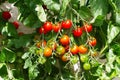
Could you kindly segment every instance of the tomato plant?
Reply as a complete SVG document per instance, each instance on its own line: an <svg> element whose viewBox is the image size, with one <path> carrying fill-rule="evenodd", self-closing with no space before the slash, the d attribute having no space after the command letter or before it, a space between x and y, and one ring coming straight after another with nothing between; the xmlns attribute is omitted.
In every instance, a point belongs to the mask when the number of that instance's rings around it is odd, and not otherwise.
<svg viewBox="0 0 120 80"><path fill-rule="evenodd" d="M120 11L119 3L120 5L120 0L0 0L0 80L113 80L120 77L120 53L120 15L119 11Z"/></svg>

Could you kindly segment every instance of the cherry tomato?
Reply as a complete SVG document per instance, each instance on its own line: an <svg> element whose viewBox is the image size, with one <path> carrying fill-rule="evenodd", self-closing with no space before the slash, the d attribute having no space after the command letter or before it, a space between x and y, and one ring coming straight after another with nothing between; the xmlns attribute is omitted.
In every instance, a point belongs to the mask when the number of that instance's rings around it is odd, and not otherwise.
<svg viewBox="0 0 120 80"><path fill-rule="evenodd" d="M72 26L72 21L70 20L65 20L67 21L62 21L62 25L61 23L62 27L62 28L67 29L71 28Z"/></svg>
<svg viewBox="0 0 120 80"><path fill-rule="evenodd" d="M53 25L53 31L57 33L58 32L61 30L61 26L60 23L56 23L58 24Z"/></svg>
<svg viewBox="0 0 120 80"><path fill-rule="evenodd" d="M87 63L87 62L83 64L83 69L86 70L90 70L91 68L91 67L90 63Z"/></svg>
<svg viewBox="0 0 120 80"><path fill-rule="evenodd" d="M50 57L52 54L52 49L48 47L45 47L44 52L43 56L44 55L46 57Z"/></svg>
<svg viewBox="0 0 120 80"><path fill-rule="evenodd" d="M68 45L70 41L70 39L68 35L63 35L60 39L60 43L65 46L66 45Z"/></svg>
<svg viewBox="0 0 120 80"><path fill-rule="evenodd" d="M57 46L57 43L54 41L51 40L47 42L47 46L51 48L53 50L55 50Z"/></svg>
<svg viewBox="0 0 120 80"><path fill-rule="evenodd" d="M9 11L4 11L3 13L2 11L2 16L5 20L9 20L11 17L11 15Z"/></svg>
<svg viewBox="0 0 120 80"><path fill-rule="evenodd" d="M84 26L84 30L87 32L91 32L92 30L92 25L85 24Z"/></svg>
<svg viewBox="0 0 120 80"><path fill-rule="evenodd" d="M96 38L92 37L91 36L89 43L90 46L96 46L97 42Z"/></svg>
<svg viewBox="0 0 120 80"><path fill-rule="evenodd" d="M52 29L52 23L50 22L45 22L43 25L43 27L45 31L46 32L50 32Z"/></svg>
<svg viewBox="0 0 120 80"><path fill-rule="evenodd" d="M64 62L66 62L70 60L70 54L69 53L65 53L65 54L61 56L61 60Z"/></svg>
<svg viewBox="0 0 120 80"><path fill-rule="evenodd" d="M18 21L14 21L12 24L14 25L17 30L19 27L19 22Z"/></svg>
<svg viewBox="0 0 120 80"><path fill-rule="evenodd" d="M87 53L88 49L88 48L83 45L81 45L80 44L79 49L80 54L84 54Z"/></svg>
<svg viewBox="0 0 120 80"><path fill-rule="evenodd" d="M76 37L80 37L82 34L82 29L80 28L76 28L78 29L73 30L73 35Z"/></svg>
<svg viewBox="0 0 120 80"><path fill-rule="evenodd" d="M85 55L80 55L80 58L81 62L87 62L88 60L88 55L87 55L83 54Z"/></svg>
<svg viewBox="0 0 120 80"><path fill-rule="evenodd" d="M38 30L38 31L41 35L42 33L46 34L46 32L43 27L40 27Z"/></svg>
<svg viewBox="0 0 120 80"><path fill-rule="evenodd" d="M58 46L56 49L56 53L59 55L63 55L65 52L65 48L62 46Z"/></svg>
<svg viewBox="0 0 120 80"><path fill-rule="evenodd" d="M75 45L70 48L70 52L73 54L78 54L79 50L79 47L76 45Z"/></svg>
<svg viewBox="0 0 120 80"><path fill-rule="evenodd" d="M46 41L45 40L41 40L41 41L36 43L36 45L39 49L41 46L45 47L46 45Z"/></svg>

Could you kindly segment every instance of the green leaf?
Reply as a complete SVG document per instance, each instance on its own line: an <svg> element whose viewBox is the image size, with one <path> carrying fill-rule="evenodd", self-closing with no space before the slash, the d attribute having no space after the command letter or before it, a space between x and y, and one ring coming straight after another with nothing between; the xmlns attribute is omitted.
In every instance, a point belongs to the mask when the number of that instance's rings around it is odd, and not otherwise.
<svg viewBox="0 0 120 80"><path fill-rule="evenodd" d="M11 36L15 36L13 37L17 36L17 32L15 27L14 27L12 23L7 23L5 27L3 27L2 32L3 35Z"/></svg>
<svg viewBox="0 0 120 80"><path fill-rule="evenodd" d="M110 44L113 40L119 33L120 31L120 27L116 26L110 24L108 27L107 31L107 35L108 41L106 41Z"/></svg>
<svg viewBox="0 0 120 80"><path fill-rule="evenodd" d="M117 56L113 53L113 49L109 49L109 53L107 53L106 58L107 56L108 63L113 63L115 61L116 57Z"/></svg>
<svg viewBox="0 0 120 80"><path fill-rule="evenodd" d="M7 70L7 68L5 64L2 64L2 67L0 67L0 76L3 77L8 75Z"/></svg>
<svg viewBox="0 0 120 80"><path fill-rule="evenodd" d="M49 0L42 0L45 6L46 4L47 8L53 11L59 11L60 9L60 3L59 5L57 1Z"/></svg>
<svg viewBox="0 0 120 80"><path fill-rule="evenodd" d="M16 57L14 52L7 48L3 48L1 52L1 54L5 54L5 60L8 62L13 63L15 61Z"/></svg>
<svg viewBox="0 0 120 80"><path fill-rule="evenodd" d="M47 17L42 6L43 5L37 5L35 9L37 11L37 15L40 20L40 21L44 22L48 19L45 17Z"/></svg>
<svg viewBox="0 0 120 80"><path fill-rule="evenodd" d="M22 59L24 59L28 58L30 53L28 52L27 52L23 54Z"/></svg>
<svg viewBox="0 0 120 80"><path fill-rule="evenodd" d="M119 52L120 54L120 44L114 44L110 47L112 47L114 54L120 56Z"/></svg>
<svg viewBox="0 0 120 80"><path fill-rule="evenodd" d="M38 22L39 19L38 18L35 14L31 13L32 14L29 14L27 18L24 19L23 23L25 26L32 27L36 24L41 24L40 21ZM39 26L34 26L37 27Z"/></svg>
<svg viewBox="0 0 120 80"><path fill-rule="evenodd" d="M90 9L84 6L82 6L79 11L79 14L82 20L89 21L91 21L93 17L91 11L89 10Z"/></svg>
<svg viewBox="0 0 120 80"><path fill-rule="evenodd" d="M5 62L6 58L5 54L4 53L0 53L0 62Z"/></svg>
<svg viewBox="0 0 120 80"><path fill-rule="evenodd" d="M115 22L119 25L120 25L120 21L119 23L120 19L120 12L116 12L114 13L115 17Z"/></svg>
<svg viewBox="0 0 120 80"><path fill-rule="evenodd" d="M28 46L31 41L32 37L31 39L32 35L21 35L23 36L19 36L19 38L11 39L11 42L10 40L9 44L13 44L15 47L16 48L25 47L23 46Z"/></svg>
<svg viewBox="0 0 120 80"><path fill-rule="evenodd" d="M23 68L25 69L32 66L32 62L30 58L29 58L25 60L24 67Z"/></svg>
<svg viewBox="0 0 120 80"><path fill-rule="evenodd" d="M52 69L51 60L47 60L45 64L45 68L44 68L46 72L50 75L52 71Z"/></svg>
<svg viewBox="0 0 120 80"><path fill-rule="evenodd" d="M93 21L95 21L95 19L98 18L96 17L100 15L105 16L107 14L108 10L108 1L106 0L90 0L90 8L92 13L94 17Z"/></svg>
<svg viewBox="0 0 120 80"><path fill-rule="evenodd" d="M65 16L66 10L68 5L70 1L71 0L62 0L62 3L60 13L61 16Z"/></svg>
<svg viewBox="0 0 120 80"><path fill-rule="evenodd" d="M93 24L93 25L98 26L102 26L104 20L104 16L100 15L98 16L97 16Z"/></svg>
<svg viewBox="0 0 120 80"><path fill-rule="evenodd" d="M29 67L29 76L30 80L32 80L36 78L38 76L39 72L37 68L37 65L31 65L33 66Z"/></svg>

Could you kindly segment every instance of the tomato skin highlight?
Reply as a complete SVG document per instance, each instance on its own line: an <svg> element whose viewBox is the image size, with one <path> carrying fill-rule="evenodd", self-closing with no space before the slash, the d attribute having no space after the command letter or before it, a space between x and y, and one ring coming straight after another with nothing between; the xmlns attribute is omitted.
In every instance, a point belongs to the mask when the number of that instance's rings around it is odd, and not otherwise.
<svg viewBox="0 0 120 80"><path fill-rule="evenodd" d="M44 55L46 57L50 57L52 54L52 49L48 47L45 47L44 52L43 56Z"/></svg>
<svg viewBox="0 0 120 80"><path fill-rule="evenodd" d="M50 22L45 22L43 25L43 27L45 31L46 32L50 32L52 29L52 23Z"/></svg>
<svg viewBox="0 0 120 80"><path fill-rule="evenodd" d="M19 22L15 21L12 23L14 25L17 30L19 27Z"/></svg>
<svg viewBox="0 0 120 80"><path fill-rule="evenodd" d="M42 33L46 34L46 33L43 27L40 27L38 30L39 34L44 34Z"/></svg>
<svg viewBox="0 0 120 80"><path fill-rule="evenodd" d="M72 21L70 20L65 20L67 21L62 21L61 26L62 24L62 28L67 29L71 28L72 26Z"/></svg>
<svg viewBox="0 0 120 80"><path fill-rule="evenodd" d="M79 50L79 47L76 45L74 45L74 46L70 48L70 52L74 55L74 54L78 54Z"/></svg>
<svg viewBox="0 0 120 80"><path fill-rule="evenodd" d="M2 11L2 16L5 20L9 20L11 17L11 15L9 11L4 11L3 13Z"/></svg>
<svg viewBox="0 0 120 80"><path fill-rule="evenodd" d="M88 48L83 45L80 45L79 48L79 53L82 54L86 54L88 52Z"/></svg>
<svg viewBox="0 0 120 80"><path fill-rule="evenodd" d="M80 28L76 28L78 29L73 30L73 35L76 37L80 37L82 34L82 29Z"/></svg>
<svg viewBox="0 0 120 80"><path fill-rule="evenodd" d="M68 35L63 35L60 39L60 43L65 46L65 45L69 45L70 39Z"/></svg>

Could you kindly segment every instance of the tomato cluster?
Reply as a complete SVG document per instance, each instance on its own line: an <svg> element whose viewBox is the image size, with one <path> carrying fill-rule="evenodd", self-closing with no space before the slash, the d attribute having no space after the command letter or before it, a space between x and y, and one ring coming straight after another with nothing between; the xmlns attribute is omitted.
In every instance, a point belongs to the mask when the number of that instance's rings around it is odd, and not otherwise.
<svg viewBox="0 0 120 80"><path fill-rule="evenodd" d="M65 62L69 61L74 60L73 57L74 56L78 56L79 54L80 58L80 61L83 62L83 67L85 70L89 70L91 67L90 63L88 62L89 60L89 56L92 55L93 55L89 49L90 47L90 49L94 47L95 45L96 47L97 42L96 38L93 37L89 34L92 30L93 29L91 24L87 24L87 23L81 27L77 26L78 27L73 27L73 22L69 19L64 21L58 22L55 24L54 24L51 22L47 21L44 23L43 23L42 27L39 28L38 31L40 35L43 34L45 35L43 35L44 37L47 35L45 34L50 35L46 33L52 32L53 33L57 33L55 37L56 38L52 37L50 37L52 38L47 40L47 41L43 39L37 42L36 41L36 46L39 50L40 49L37 53L40 53L38 54L43 56L44 57L48 57L46 58L53 56L55 56L60 59L64 62ZM70 35L71 34L75 37L73 38L77 38L81 36L82 36L83 32L87 33L88 34L87 37L86 43L78 44L74 42L72 42L71 37L72 36L63 32L61 32L67 30L65 31L69 30L70 31ZM41 51L42 48L42 53Z"/></svg>

